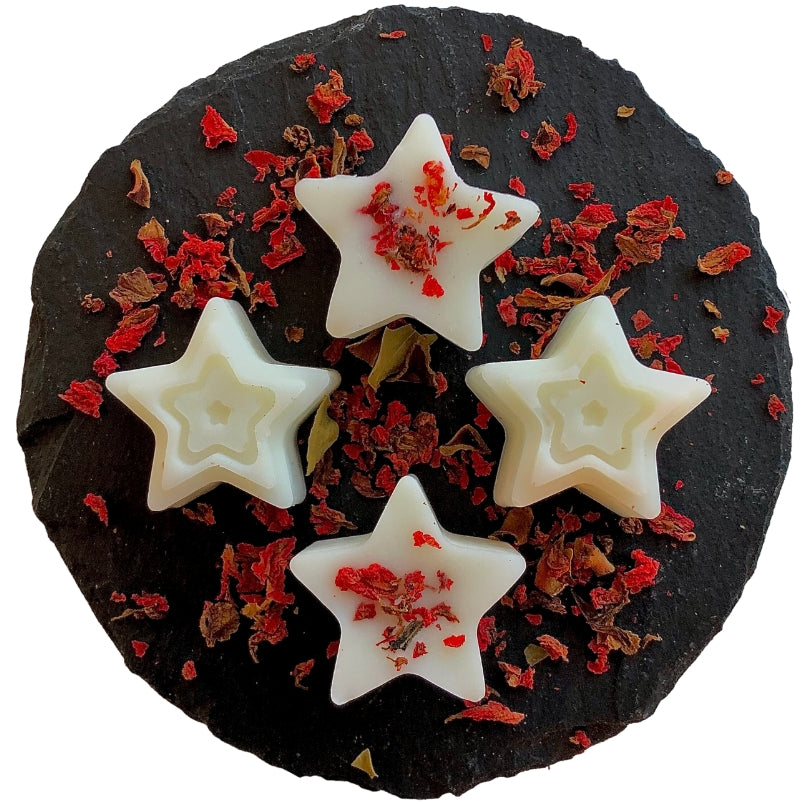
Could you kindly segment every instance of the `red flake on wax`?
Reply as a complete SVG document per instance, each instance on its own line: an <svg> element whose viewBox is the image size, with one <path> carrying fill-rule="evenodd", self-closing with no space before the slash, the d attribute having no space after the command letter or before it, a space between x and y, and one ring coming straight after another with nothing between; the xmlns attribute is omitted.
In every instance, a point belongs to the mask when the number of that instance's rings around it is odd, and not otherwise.
<svg viewBox="0 0 804 804"><path fill-rule="evenodd" d="M785 405L776 394L771 394L768 400L767 409L770 416L776 421L778 421L779 415L786 412L787 409Z"/></svg>
<svg viewBox="0 0 804 804"><path fill-rule="evenodd" d="M421 294L428 297L441 298L444 294L444 289L432 274L428 274L424 281Z"/></svg>
<svg viewBox="0 0 804 804"><path fill-rule="evenodd" d="M644 311L640 309L630 317L636 331L638 332L648 327L653 321Z"/></svg>
<svg viewBox="0 0 804 804"><path fill-rule="evenodd" d="M466 638L464 634L457 634L459 635L454 635L444 638L443 641L444 645L451 648L458 648L464 645Z"/></svg>
<svg viewBox="0 0 804 804"><path fill-rule="evenodd" d="M109 522L107 505L103 497L92 493L87 493L83 501L84 505L96 514L98 518L103 525L108 526Z"/></svg>
<svg viewBox="0 0 804 804"><path fill-rule="evenodd" d="M459 220L466 220L471 218L475 215L469 207L461 207L456 210L456 218Z"/></svg>
<svg viewBox="0 0 804 804"><path fill-rule="evenodd" d="M193 660L187 660L183 665L181 670L181 674L184 680L189 681L194 680L197 676L197 671Z"/></svg>
<svg viewBox="0 0 804 804"><path fill-rule="evenodd" d="M200 123L205 140L206 147L210 149L216 149L222 142L237 143L238 136L237 132L227 123L224 120L217 110L207 104L205 113Z"/></svg>
<svg viewBox="0 0 804 804"><path fill-rule="evenodd" d="M765 317L762 323L764 327L771 331L771 332L778 335L778 329L777 325L782 319L784 315L784 312L768 305L769 306L765 306Z"/></svg>
<svg viewBox="0 0 804 804"><path fill-rule="evenodd" d="M491 36L487 34L481 34L480 37L484 51L489 53L492 49L493 45L493 41Z"/></svg>
<svg viewBox="0 0 804 804"><path fill-rule="evenodd" d="M526 193L526 189L524 184L519 176L514 176L509 181L509 188L520 195L524 197Z"/></svg>
<svg viewBox="0 0 804 804"><path fill-rule="evenodd" d="M333 114L351 101L351 97L345 94L343 90L344 86L343 78L339 72L333 69L329 73L329 82L316 84L313 93L307 97L307 105L316 116L320 124L327 124L331 122Z"/></svg>
<svg viewBox="0 0 804 804"><path fill-rule="evenodd" d="M417 641L414 646L412 657L416 659L428 653L425 643Z"/></svg>
<svg viewBox="0 0 804 804"><path fill-rule="evenodd" d="M371 602L362 602L357 606L353 620L358 621L366 619L373 619L377 615L375 604Z"/></svg>
<svg viewBox="0 0 804 804"><path fill-rule="evenodd" d="M445 572L441 570L437 570L436 572L439 583L438 591L448 591L452 588L454 581L447 576Z"/></svg>
<svg viewBox="0 0 804 804"><path fill-rule="evenodd" d="M70 385L66 391L57 396L80 412L95 418L100 418L99 408L103 401L102 392L102 386L93 380L89 379L82 382L75 380L71 381Z"/></svg>
<svg viewBox="0 0 804 804"><path fill-rule="evenodd" d="M137 658L143 658L149 646L147 642L136 640L132 640L131 645Z"/></svg>
<svg viewBox="0 0 804 804"><path fill-rule="evenodd" d="M421 530L417 530L412 535L414 546L419 547L426 545L439 549L441 549L441 545L439 543L432 535L425 533Z"/></svg>

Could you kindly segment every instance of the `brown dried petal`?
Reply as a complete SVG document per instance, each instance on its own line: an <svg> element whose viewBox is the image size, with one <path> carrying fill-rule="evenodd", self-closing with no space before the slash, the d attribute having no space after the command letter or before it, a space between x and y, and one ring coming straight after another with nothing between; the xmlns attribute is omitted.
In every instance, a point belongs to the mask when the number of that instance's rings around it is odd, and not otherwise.
<svg viewBox="0 0 804 804"><path fill-rule="evenodd" d="M473 160L485 169L489 167L490 161L490 153L488 148L473 143L462 148L460 152L460 158L469 161Z"/></svg>
<svg viewBox="0 0 804 804"><path fill-rule="evenodd" d="M531 533L534 519L533 510L529 507L523 508L513 508L509 510L500 528L489 537L499 539L506 536L512 536L515 545L520 546L526 544Z"/></svg>
<svg viewBox="0 0 804 804"><path fill-rule="evenodd" d="M201 213L197 216L204 222L207 231L208 237L212 238L226 235L233 225L233 222L225 220L219 213Z"/></svg>
<svg viewBox="0 0 804 804"><path fill-rule="evenodd" d="M119 275L117 285L108 295L118 303L124 312L129 312L136 305L150 301L167 289L167 282L154 283L142 268L136 267L133 271Z"/></svg>
<svg viewBox="0 0 804 804"><path fill-rule="evenodd" d="M283 134L283 139L291 144L297 151L304 152L315 145L315 141L313 135L307 127L300 125L294 125L285 128Z"/></svg>
<svg viewBox="0 0 804 804"><path fill-rule="evenodd" d="M440 447L441 454L448 457L460 451L477 451L484 455L489 454L491 450L477 429L472 425L467 424L462 426L450 440Z"/></svg>
<svg viewBox="0 0 804 804"><path fill-rule="evenodd" d="M143 170L139 159L134 159L130 165L130 170L134 178L134 184L132 190L127 195L127 197L143 208L150 208L151 192L149 182Z"/></svg>
<svg viewBox="0 0 804 804"><path fill-rule="evenodd" d="M617 108L617 118L630 118L634 113L637 107L631 107L622 105Z"/></svg>
<svg viewBox="0 0 804 804"><path fill-rule="evenodd" d="M213 647L218 642L227 640L238 630L240 621L238 609L235 605L227 601L215 602L205 601L199 625L201 633L205 640L208 647Z"/></svg>

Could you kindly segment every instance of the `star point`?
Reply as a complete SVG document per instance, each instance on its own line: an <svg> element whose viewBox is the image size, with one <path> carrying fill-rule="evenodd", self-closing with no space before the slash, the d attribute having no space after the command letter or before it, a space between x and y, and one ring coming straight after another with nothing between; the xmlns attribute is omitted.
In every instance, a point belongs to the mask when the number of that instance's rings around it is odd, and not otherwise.
<svg viewBox="0 0 804 804"><path fill-rule="evenodd" d="M573 486L621 516L652 518L660 513L660 492L655 454L660 438L711 394L707 381L642 366L632 353L610 301L604 296L581 303L567 314L540 359L512 361L477 366L467 373L466 384L504 426L506 436L493 495L498 505L522 507L530 505Z"/></svg>
<svg viewBox="0 0 804 804"><path fill-rule="evenodd" d="M454 695L469 700L480 700L486 691L477 633L480 618L513 584L526 568L523 558L511 545L447 532L439 524L419 481L413 475L401 478L372 533L320 541L300 552L290 563L291 572L337 617L342 631L333 677L331 697L340 706L404 674L415 674Z"/></svg>
<svg viewBox="0 0 804 804"><path fill-rule="evenodd" d="M539 208L528 199L469 186L456 174L434 119L428 115L418 115L382 169L371 176L339 176L323 179L303 179L295 186L296 197L313 218L335 242L341 254L341 264L328 311L327 330L335 337L353 338L400 317L413 317L468 351L478 350L482 342L482 324L478 275L482 269L522 237L539 217Z"/></svg>
<svg viewBox="0 0 804 804"><path fill-rule="evenodd" d="M154 433L155 445L147 505L156 511L185 504L224 481L276 506L285 509L303 500L306 491L295 438L298 426L339 382L339 375L333 370L289 365L275 362L266 351L239 303L215 297L206 304L183 357L170 364L114 373L107 378L107 388L148 425Z"/></svg>

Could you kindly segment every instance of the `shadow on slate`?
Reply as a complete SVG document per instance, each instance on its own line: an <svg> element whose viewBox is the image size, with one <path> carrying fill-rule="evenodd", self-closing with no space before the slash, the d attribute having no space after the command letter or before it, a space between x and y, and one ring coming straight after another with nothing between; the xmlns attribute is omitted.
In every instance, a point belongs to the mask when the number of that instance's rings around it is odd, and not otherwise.
<svg viewBox="0 0 804 804"><path fill-rule="evenodd" d="M736 184L718 187L712 178L722 164L651 101L634 75L584 49L579 42L509 17L463 11L391 7L264 47L183 90L100 159L38 256L33 283L33 312L17 427L32 483L34 507L88 602L130 667L166 698L227 742L299 775L317 774L416 799L462 792L485 780L550 765L580 751L568 738L582 728L595 743L650 715L726 619L754 568L790 454L791 412L773 422L765 407L771 391L790 405L790 354L785 334L773 335L761 326L764 305L787 309L744 193ZM289 636L277 645L260 645L257 664L249 657L247 620L231 639L208 649L198 629L202 605L219 594L221 554L226 543L264 544L274 537L245 509L246 495L225 485L206 495L218 523L212 528L189 520L177 510L153 514L144 505L153 444L147 427L107 394L99 421L73 411L56 396L74 379L85 379L120 315L111 302L101 314L87 316L77 303L86 292L106 297L119 272L150 264L134 234L152 215L165 222L174 249L183 229L200 232L197 213L213 210L217 194L230 184L238 187L237 208L252 212L270 199L268 184L257 184L242 155L252 148L291 153L280 137L285 125L308 125L321 143L331 141L330 127L317 125L304 100L326 73L294 74L287 65L300 52L315 52L318 62L341 72L353 101L332 122L343 131L343 115L358 111L375 143L359 173L378 171L417 113L427 112L454 138L453 155L470 142L492 150L488 171L454 157L457 170L469 183L505 192L511 176L520 176L545 219L572 220L583 205L566 191L569 182L593 181L600 201L612 203L622 226L626 211L650 199L673 196L687 239L667 242L660 264L638 266L611 287L631 286L616 308L628 334L633 312L647 310L656 331L685 336L673 356L691 376L715 375L716 393L662 439L658 453L663 498L695 521L698 539L680 546L654 534L627 536L608 512L588 531L614 537L613 562L625 562L638 546L662 564L657 585L634 598L628 613L637 617L636 629L663 637L630 658L613 653L610 673L588 673L590 630L580 618L545 613L541 631L525 621L521 612L499 605L492 610L508 644L500 659L524 667L523 650L540 633L550 633L569 645L570 662L541 662L533 691L508 688L491 649L483 656L487 681L505 705L527 716L521 725L445 720L464 705L413 676L401 678L340 709L328 701L332 664L323 653L338 636L336 621L288 574L287 589L295 594L297 611L287 610ZM251 316L268 351L278 360L324 366L326 304L337 272L338 250L303 213L297 217L306 256L269 274L280 306ZM499 301L534 281L513 275L502 286L488 269L481 285L488 342L473 355L439 339L433 348L433 366L447 374L450 389L437 399L430 389L405 383L384 384L379 397L435 412L443 443L477 414L476 401L463 384L464 372L481 361L512 359L509 342L529 339L521 328L506 328L494 310ZM485 93L488 61L501 62L509 39L521 35L547 88L512 115ZM485 537L497 527L442 471L416 469L444 528ZM169 362L182 355L199 313L181 310L164 300L158 324L141 349L120 358L124 369ZM568 111L577 115L579 135L545 163L535 158L519 130L535 131L544 119L560 128ZM358 496L345 474L326 502L367 533L385 504ZM706 278L695 269L697 256L734 239L749 245L754 254L731 274ZM109 597L113 591L166 595L171 609L163 620L111 619L122 610ZM198 124L209 103L239 132L238 144L205 149ZM556 507L582 512L598 508L572 490L533 506L537 524L549 529ZM131 159L141 159L153 187L153 208L143 211L128 200ZM266 278L259 260L268 236L250 236L247 223L235 235L240 264ZM733 342L717 344L701 302L709 296L726 313ZM298 550L314 541L309 498L293 510ZM114 527L104 528L81 503L88 490L107 498ZM347 354L339 365L345 390L357 383L366 366ZM294 688L289 670L309 657L316 660L305 690ZM517 254L538 254L547 222L514 247ZM373 780L349 764L366 747L380 776ZM613 230L599 239L600 264L614 260ZM484 434L495 457L502 446L502 430L494 420ZM283 334L288 325L304 326L303 341L289 345ZM195 660L197 679L184 682L180 670L187 659ZM150 643L145 659L133 658L131 639ZM384 42L377 34L403 28L407 38ZM638 109L629 121L616 118L621 103ZM484 53L479 33L493 37L494 50ZM760 390L747 382L759 371L767 378ZM167 342L156 350L150 345L163 328Z"/></svg>

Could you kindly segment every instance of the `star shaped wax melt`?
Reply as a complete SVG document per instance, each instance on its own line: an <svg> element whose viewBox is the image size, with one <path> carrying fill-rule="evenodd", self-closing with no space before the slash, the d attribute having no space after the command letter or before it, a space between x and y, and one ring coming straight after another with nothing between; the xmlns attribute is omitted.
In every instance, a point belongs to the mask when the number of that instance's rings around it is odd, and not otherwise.
<svg viewBox="0 0 804 804"><path fill-rule="evenodd" d="M334 337L353 338L400 317L411 316L464 349L475 351L481 346L483 336L478 275L482 269L522 237L539 217L539 207L527 199L468 186L455 172L434 119L424 114L417 116L383 168L372 176L339 176L323 179L303 179L295 185L295 196L312 217L335 242L341 252L341 265L328 310L327 329Z"/></svg>
<svg viewBox="0 0 804 804"><path fill-rule="evenodd" d="M458 697L476 702L485 696L485 684L477 633L480 617L505 594L526 568L524 559L511 545L443 531L417 478L409 475L399 480L372 534L322 540L302 551L290 561L290 570L337 618L342 629L330 695L334 703L342 705L403 674L415 674Z"/></svg>
<svg viewBox="0 0 804 804"><path fill-rule="evenodd" d="M296 440L298 426L340 381L337 371L283 364L273 360L263 346L246 314L237 302L215 297L206 304L183 357L170 364L113 373L106 379L106 387L150 427L156 440L148 497L148 506L155 511L183 505L224 481L282 509L303 501L306 491Z"/></svg>
<svg viewBox="0 0 804 804"><path fill-rule="evenodd" d="M598 297L581 303L569 312L539 359L485 364L469 370L465 383L503 424L506 436L493 493L497 505L525 507L570 487L575 487L621 516L645 518L658 517L661 508L656 452L660 437L710 395L711 387L705 380L645 367L632 353L612 305L607 297Z"/></svg>

